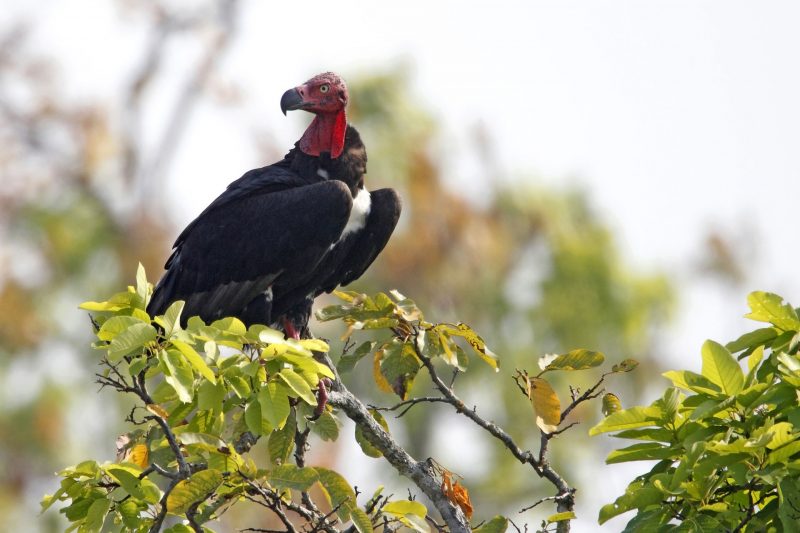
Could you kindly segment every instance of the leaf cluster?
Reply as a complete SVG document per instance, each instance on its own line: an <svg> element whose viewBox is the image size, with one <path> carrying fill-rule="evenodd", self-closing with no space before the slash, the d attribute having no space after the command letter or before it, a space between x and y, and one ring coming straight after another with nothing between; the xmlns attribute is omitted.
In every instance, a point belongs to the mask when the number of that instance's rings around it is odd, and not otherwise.
<svg viewBox="0 0 800 533"><path fill-rule="evenodd" d="M162 316L150 317L145 311L152 289L140 265L136 285L101 302L86 302L80 307L93 313L97 340L92 346L101 352L105 370L97 376L100 384L138 397L139 402L127 419L138 428L120 441L131 442L114 463L87 461L61 471L60 488L41 502L44 511L56 502L67 503L60 510L71 523L70 531L97 532L112 522L122 531L158 531L168 514L184 521L166 530L172 532L209 530L203 526L237 502L249 500L274 511L281 518L287 508L299 514L312 527L329 530L334 524L350 522L361 533L370 532L377 521L389 520L414 526L425 532L426 507L414 501L381 499L381 505L358 506L356 492L342 476L329 469L302 465L309 431L326 440L336 440L340 424L329 407L318 402L317 393L335 374L314 355L328 350L328 344L319 339L287 340L283 333L262 325L246 326L237 318L225 318L208 324L193 316L182 326L183 301L173 303ZM330 513L323 513L307 496L312 486L320 487ZM253 442L264 437L268 451L265 461L258 461L248 452ZM293 453L300 458L297 465L288 462Z"/></svg>
<svg viewBox="0 0 800 533"><path fill-rule="evenodd" d="M421 357L440 360L457 370L464 371L469 363L467 353L458 340L462 341L466 347L495 370L499 371L499 359L474 330L465 324L435 323L427 322L415 303L398 292L380 293L373 296L347 291L334 292L345 303L328 306L316 312L316 316L320 321L341 320L349 327L343 338L349 338L355 330L383 330L383 339L376 341L364 341L350 353L343 354L336 367L343 372L352 369L358 361L368 356L372 358L374 380L380 390L395 394L405 401L423 363Z"/></svg>
<svg viewBox="0 0 800 533"><path fill-rule="evenodd" d="M746 317L769 324L746 334L724 346L709 339L702 347L702 369L700 374L686 370L664 373L673 384L652 404L613 412L590 431L592 435L615 431L614 437L632 440L637 443L613 451L606 460L608 464L646 460L657 461L651 470L633 480L623 495L601 509L598 521L602 523L619 514L636 511L624 531L795 531L800 520L800 407L798 403L800 384L800 322L797 311L775 294L755 291L747 297L751 311ZM746 370L739 364L746 360Z"/></svg>

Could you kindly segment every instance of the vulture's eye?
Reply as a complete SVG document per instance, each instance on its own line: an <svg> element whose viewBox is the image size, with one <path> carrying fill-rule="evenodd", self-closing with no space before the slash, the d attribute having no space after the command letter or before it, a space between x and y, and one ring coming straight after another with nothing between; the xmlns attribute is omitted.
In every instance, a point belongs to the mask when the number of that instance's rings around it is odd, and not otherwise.
<svg viewBox="0 0 800 533"><path fill-rule="evenodd" d="M320 92L325 93L327 93L329 90L329 86L328 84L324 84L319 87Z"/></svg>

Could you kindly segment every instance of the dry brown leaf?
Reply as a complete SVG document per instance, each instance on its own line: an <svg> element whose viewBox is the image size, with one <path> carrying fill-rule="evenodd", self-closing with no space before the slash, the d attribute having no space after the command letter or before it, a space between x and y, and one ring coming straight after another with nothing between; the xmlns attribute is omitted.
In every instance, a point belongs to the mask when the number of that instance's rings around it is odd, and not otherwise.
<svg viewBox="0 0 800 533"><path fill-rule="evenodd" d="M467 518L471 519L473 513L473 509L467 489L457 481L453 483L451 480L451 473L443 468L442 470L442 490L449 501L461 508Z"/></svg>

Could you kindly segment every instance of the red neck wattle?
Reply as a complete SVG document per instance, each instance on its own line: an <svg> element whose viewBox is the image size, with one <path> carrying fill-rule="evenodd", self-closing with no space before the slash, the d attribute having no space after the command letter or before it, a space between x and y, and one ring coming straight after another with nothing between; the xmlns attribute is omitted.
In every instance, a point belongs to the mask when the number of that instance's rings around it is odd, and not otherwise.
<svg viewBox="0 0 800 533"><path fill-rule="evenodd" d="M301 138L299 144L301 151L308 155L317 157L323 152L329 152L332 158L337 158L342 154L347 123L346 115L344 109L334 113L323 113L317 114Z"/></svg>

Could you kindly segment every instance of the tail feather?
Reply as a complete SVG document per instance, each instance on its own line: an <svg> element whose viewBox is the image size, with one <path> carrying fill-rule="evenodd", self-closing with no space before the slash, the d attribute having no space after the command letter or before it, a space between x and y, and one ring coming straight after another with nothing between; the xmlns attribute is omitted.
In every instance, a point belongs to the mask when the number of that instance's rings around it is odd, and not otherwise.
<svg viewBox="0 0 800 533"><path fill-rule="evenodd" d="M177 277L175 273L176 269L169 269L164 275L155 287L153 294L147 307L147 311L150 316L156 316L164 313L169 306L174 300L175 288Z"/></svg>

